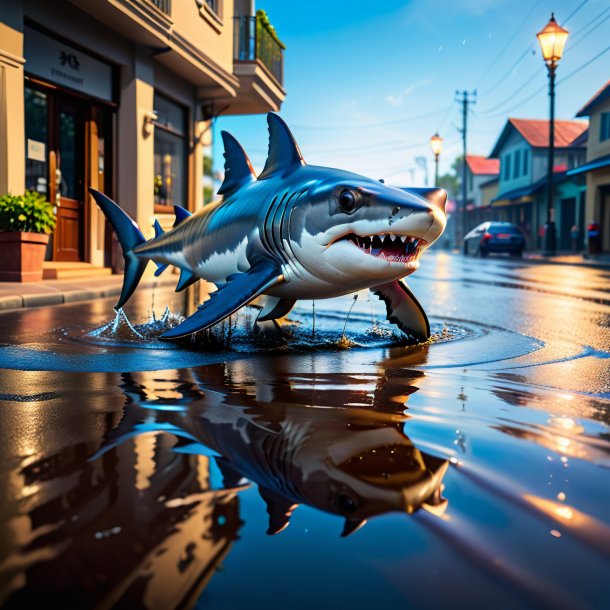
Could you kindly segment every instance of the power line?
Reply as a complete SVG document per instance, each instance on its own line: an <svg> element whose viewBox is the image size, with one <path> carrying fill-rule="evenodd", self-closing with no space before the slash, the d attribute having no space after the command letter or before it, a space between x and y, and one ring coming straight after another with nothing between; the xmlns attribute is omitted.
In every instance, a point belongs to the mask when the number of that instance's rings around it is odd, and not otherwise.
<svg viewBox="0 0 610 610"><path fill-rule="evenodd" d="M481 96L486 96L497 88L513 71L516 68L532 49L533 43L530 43L523 53L519 57L511 66L491 87L486 90L482 92Z"/></svg>
<svg viewBox="0 0 610 610"><path fill-rule="evenodd" d="M443 107L443 108L416 115L407 116L400 119L375 123L369 123L357 125L329 125L325 126L315 125L292 125L292 127L299 129L322 130L347 130L356 129L361 130L369 127L373 127L397 124L413 120L417 120L421 118L426 118L446 112L447 107Z"/></svg>
<svg viewBox="0 0 610 610"><path fill-rule="evenodd" d="M610 13L605 18L598 22L588 31L586 35L576 40L572 45L568 47L570 51L577 47L580 43L587 39L589 35L599 27L606 21L610 18ZM602 14L610 10L610 6L602 12Z"/></svg>
<svg viewBox="0 0 610 610"><path fill-rule="evenodd" d="M487 116L489 115L499 108L510 102L510 99L504 99L493 107L478 113L476 113L483 116ZM526 87L535 79L540 77L540 73L541 69L539 69L529 78L521 85L517 89L522 90ZM496 114L491 116L497 116Z"/></svg>
<svg viewBox="0 0 610 610"><path fill-rule="evenodd" d="M575 15L587 4L589 0L583 0L580 5L579 5L565 18L564 23L565 24Z"/></svg>
<svg viewBox="0 0 610 610"><path fill-rule="evenodd" d="M559 85L567 80L587 67L592 63L601 57L610 50L610 45L603 50L578 67L558 81L556 85ZM489 114L484 118L491 118L508 114L531 99L546 88L546 85L543 85L528 96L513 106L498 113L494 114Z"/></svg>
<svg viewBox="0 0 610 610"><path fill-rule="evenodd" d="M610 11L610 7L606 7L608 8L603 9L599 14L594 17L583 26L581 27L579 32L572 37L568 39L567 47L569 46L571 41L578 40L581 35L582 35L583 31L593 24L598 22L598 21L606 12Z"/></svg>
<svg viewBox="0 0 610 610"><path fill-rule="evenodd" d="M531 8L519 25L514 31L513 34L506 43L500 52L488 67L480 78L479 85L487 75L494 67L498 61L509 47L516 37L519 32L522 28L528 21L531 14L538 6L541 2L541 0L538 0Z"/></svg>
<svg viewBox="0 0 610 610"><path fill-rule="evenodd" d="M558 85L564 82L568 79L575 74L579 72L595 61L609 51L610 51L610 45L603 50L583 64L577 68L561 79L557 83Z"/></svg>
<svg viewBox="0 0 610 610"><path fill-rule="evenodd" d="M610 16L610 14L600 22L599 20L606 12L610 11L610 7L607 7L580 29L579 33L574 37L578 42L571 47L567 47L572 49L578 44L587 38L590 34L607 20ZM483 95L487 95L497 88L498 85L502 83L504 79L519 63L525 56L532 47L533 41L525 51L502 77L487 90L483 92ZM523 89L528 85L537 77L542 68L540 68L522 84L518 87L519 91ZM504 100L479 114L486 115L493 112L511 100ZM585 0L565 19L564 24L580 10L589 0ZM589 26L595 23L594 27L588 31L586 31ZM526 99L531 99L534 94ZM572 42L575 40L572 37Z"/></svg>

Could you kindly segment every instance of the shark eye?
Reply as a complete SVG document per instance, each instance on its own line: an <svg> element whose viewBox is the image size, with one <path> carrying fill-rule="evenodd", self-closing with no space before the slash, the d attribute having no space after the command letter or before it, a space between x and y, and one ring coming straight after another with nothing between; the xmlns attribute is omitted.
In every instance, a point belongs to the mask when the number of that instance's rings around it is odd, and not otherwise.
<svg viewBox="0 0 610 610"><path fill-rule="evenodd" d="M350 496L344 493L338 496L336 500L337 506L342 513L349 514L353 513L356 509L357 505L354 499Z"/></svg>
<svg viewBox="0 0 610 610"><path fill-rule="evenodd" d="M343 190L339 196L339 205L342 211L346 213L350 213L354 211L356 204L356 200L355 196L353 192L349 190Z"/></svg>

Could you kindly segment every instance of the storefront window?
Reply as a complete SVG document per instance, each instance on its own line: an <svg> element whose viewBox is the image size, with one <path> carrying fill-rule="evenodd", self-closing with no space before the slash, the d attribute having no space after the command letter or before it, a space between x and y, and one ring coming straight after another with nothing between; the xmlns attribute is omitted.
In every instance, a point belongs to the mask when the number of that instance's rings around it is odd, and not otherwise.
<svg viewBox="0 0 610 610"><path fill-rule="evenodd" d="M155 92L154 101L154 108L158 118L155 122L154 149L154 192L155 212L160 213L168 213L173 212L172 206L176 204L187 208L187 169L186 156L187 150L186 127L186 112L183 108Z"/></svg>
<svg viewBox="0 0 610 610"><path fill-rule="evenodd" d="M47 159L48 137L48 110L47 95L43 93L25 86L25 107L26 151L26 190L32 190L47 195Z"/></svg>

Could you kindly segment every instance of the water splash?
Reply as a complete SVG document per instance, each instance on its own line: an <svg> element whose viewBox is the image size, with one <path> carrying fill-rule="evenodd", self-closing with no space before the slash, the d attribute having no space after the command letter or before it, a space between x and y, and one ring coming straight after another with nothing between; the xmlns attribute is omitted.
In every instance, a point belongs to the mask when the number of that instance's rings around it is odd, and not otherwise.
<svg viewBox="0 0 610 610"><path fill-rule="evenodd" d="M115 312L115 319L94 330L89 333L90 337L107 338L105 337L128 339L144 339L143 335L139 333L129 320L123 309L121 308Z"/></svg>
<svg viewBox="0 0 610 610"><path fill-rule="evenodd" d="M183 316L171 312L167 305L161 317L157 319L154 309L150 318L147 322L140 324L132 324L122 308L117 311L113 320L87 333L88 337L97 339L114 341L118 340L130 343L145 343L156 340L163 334L184 320Z"/></svg>

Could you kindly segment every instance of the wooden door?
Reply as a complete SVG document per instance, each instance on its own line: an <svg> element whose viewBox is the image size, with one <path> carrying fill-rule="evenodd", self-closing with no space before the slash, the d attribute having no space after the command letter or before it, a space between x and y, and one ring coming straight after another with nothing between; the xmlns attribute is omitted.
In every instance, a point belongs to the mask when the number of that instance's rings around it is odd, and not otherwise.
<svg viewBox="0 0 610 610"><path fill-rule="evenodd" d="M50 110L50 144L49 165L50 195L56 206L57 224L53 239L53 259L57 261L81 261L83 257L84 231L84 180L86 156L84 132L85 122L84 109L68 98L54 97Z"/></svg>

